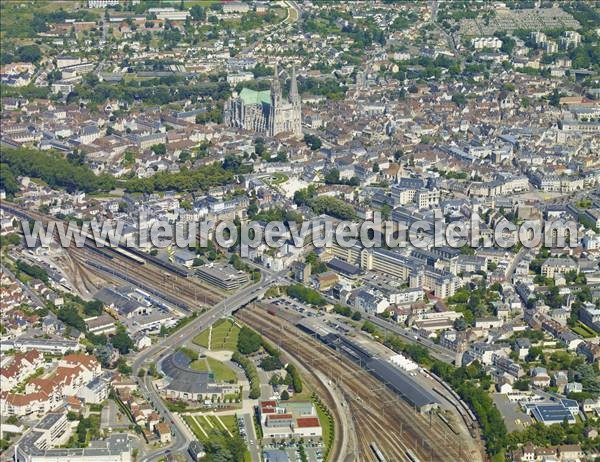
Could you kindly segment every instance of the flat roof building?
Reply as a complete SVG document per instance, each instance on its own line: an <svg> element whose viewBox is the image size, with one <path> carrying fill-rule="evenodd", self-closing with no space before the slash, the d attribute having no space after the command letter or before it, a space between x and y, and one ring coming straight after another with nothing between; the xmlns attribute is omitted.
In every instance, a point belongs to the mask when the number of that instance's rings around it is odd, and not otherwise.
<svg viewBox="0 0 600 462"><path fill-rule="evenodd" d="M333 271L342 275L349 278L354 278L360 274L361 270L356 266L348 263L338 258L333 257L330 261L326 263L329 268Z"/></svg>
<svg viewBox="0 0 600 462"><path fill-rule="evenodd" d="M565 421L570 424L574 424L576 421L573 411L577 412L579 409L572 409L568 402L572 400L562 400L557 403L527 404L525 406L525 410L538 421L546 425L560 424Z"/></svg>
<svg viewBox="0 0 600 462"><path fill-rule="evenodd" d="M196 273L200 278L213 285L226 290L230 291L238 289L249 282L249 276L246 272L237 270L227 265L218 265L211 263L197 268Z"/></svg>
<svg viewBox="0 0 600 462"><path fill-rule="evenodd" d="M63 444L70 434L66 413L49 413L35 426L20 439L15 448L14 462L57 462L65 459L71 462L131 462L131 437L125 434L114 434L103 440L91 441L87 448L52 448L52 446Z"/></svg>

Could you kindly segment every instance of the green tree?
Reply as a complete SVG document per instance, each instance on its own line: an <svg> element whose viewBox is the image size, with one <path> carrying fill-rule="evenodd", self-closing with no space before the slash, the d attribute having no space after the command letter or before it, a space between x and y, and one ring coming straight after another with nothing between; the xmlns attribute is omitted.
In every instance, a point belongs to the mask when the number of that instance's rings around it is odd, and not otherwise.
<svg viewBox="0 0 600 462"><path fill-rule="evenodd" d="M304 136L304 140L307 146L313 151L315 151L321 148L322 144L320 139L318 136L310 134L305 134Z"/></svg>
<svg viewBox="0 0 600 462"><path fill-rule="evenodd" d="M3 247L19 245L20 241L20 239L19 235L15 233L10 233L12 234L0 235L0 247Z"/></svg>
<svg viewBox="0 0 600 462"><path fill-rule="evenodd" d="M549 98L549 103L551 106L558 107L560 106L560 95L558 89L554 89Z"/></svg>
<svg viewBox="0 0 600 462"><path fill-rule="evenodd" d="M134 345L133 341L126 332L124 328L120 327L115 335L111 339L111 344L122 354L127 354L133 349Z"/></svg>
<svg viewBox="0 0 600 462"><path fill-rule="evenodd" d="M279 358L271 356L268 356L261 361L260 366L263 370L267 371L271 371L279 369L281 369L283 366Z"/></svg>
<svg viewBox="0 0 600 462"><path fill-rule="evenodd" d="M361 328L361 330L371 334L375 334L377 331L376 327L371 321L365 320Z"/></svg>
<svg viewBox="0 0 600 462"><path fill-rule="evenodd" d="M37 45L25 45L17 49L17 54L18 60L26 62L35 63L39 62L42 56L42 53L40 49Z"/></svg>
<svg viewBox="0 0 600 462"><path fill-rule="evenodd" d="M306 287L301 284L294 284L287 287L286 290L287 295L308 304L318 306L322 306L326 304L326 300L316 291L312 289Z"/></svg>
<svg viewBox="0 0 600 462"><path fill-rule="evenodd" d="M14 196L14 194L18 192L20 188L15 176L11 170L9 164L5 163L0 163L0 189L4 190L8 196Z"/></svg>
<svg viewBox="0 0 600 462"><path fill-rule="evenodd" d="M458 93L453 95L451 99L457 106L461 107L466 105L467 100L465 95L463 94Z"/></svg>
<svg viewBox="0 0 600 462"><path fill-rule="evenodd" d="M102 314L103 310L103 304L101 301L97 300L91 300L93 301L86 302L84 305L84 313L89 316L98 316Z"/></svg>
<svg viewBox="0 0 600 462"><path fill-rule="evenodd" d="M294 365L290 364L288 364L286 368L288 374L291 378L291 385L293 386L295 394L296 393L301 393L303 389L302 381L299 373Z"/></svg>
<svg viewBox="0 0 600 462"><path fill-rule="evenodd" d="M161 144L156 144L151 146L150 148L153 153L157 155L165 155L166 153L166 145L163 143L159 143Z"/></svg>
<svg viewBox="0 0 600 462"><path fill-rule="evenodd" d="M42 179L52 187L64 188L71 192L77 190L86 192L109 191L114 188L115 178L108 174L96 175L86 166L75 165L64 158L61 154L31 149L19 148L21 149L3 149L2 154L2 172L7 165L14 179L18 176L27 176ZM0 178L4 185L7 180L10 187L12 183L10 175L0 174Z"/></svg>
<svg viewBox="0 0 600 462"><path fill-rule="evenodd" d="M44 269L37 265L33 264L29 264L24 261L19 259L16 264L17 270L42 281L45 283L49 283L49 278L47 273Z"/></svg>
<svg viewBox="0 0 600 462"><path fill-rule="evenodd" d="M76 308L72 306L66 306L59 309L57 313L58 319L62 321L66 324L82 332L86 332L86 325L83 319L79 314Z"/></svg>
<svg viewBox="0 0 600 462"><path fill-rule="evenodd" d="M204 8L198 5L194 5L190 10L190 14L193 19L197 21L204 21L206 18L206 12Z"/></svg>
<svg viewBox="0 0 600 462"><path fill-rule="evenodd" d="M241 327L238 338L237 347L240 353L245 354L249 354L254 353L258 351L262 345L262 340L261 336L252 330L245 326Z"/></svg>

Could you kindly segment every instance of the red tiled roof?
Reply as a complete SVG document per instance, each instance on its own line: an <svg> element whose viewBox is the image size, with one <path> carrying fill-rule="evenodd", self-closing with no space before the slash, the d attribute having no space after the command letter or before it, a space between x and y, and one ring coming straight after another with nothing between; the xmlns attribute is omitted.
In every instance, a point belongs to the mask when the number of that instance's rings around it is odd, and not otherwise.
<svg viewBox="0 0 600 462"><path fill-rule="evenodd" d="M298 428L303 428L320 427L320 423L318 418L316 417L304 417L302 418L297 418L296 423Z"/></svg>
<svg viewBox="0 0 600 462"><path fill-rule="evenodd" d="M9 378L16 377L18 374L19 368L14 362L7 367L6 367L1 371L1 375L7 378Z"/></svg>
<svg viewBox="0 0 600 462"><path fill-rule="evenodd" d="M9 378L17 376L21 368L23 368L23 362L26 361L30 364L34 364L38 361L42 359L42 355L36 350L32 350L23 354L19 353L15 354L13 360L8 367L3 368L1 374L5 377Z"/></svg>
<svg viewBox="0 0 600 462"><path fill-rule="evenodd" d="M276 409L272 407L262 407L261 409L261 413L266 414L272 414L276 412Z"/></svg>
<svg viewBox="0 0 600 462"><path fill-rule="evenodd" d="M47 401L48 395L42 391L37 393L26 394L28 395L9 393L6 397L6 401L10 404L18 407L25 406L33 402Z"/></svg>
<svg viewBox="0 0 600 462"><path fill-rule="evenodd" d="M88 369L92 369L96 368L98 363L95 357L90 355L80 354L71 354L64 356L63 361L76 365L82 365Z"/></svg>
<svg viewBox="0 0 600 462"><path fill-rule="evenodd" d="M261 407L265 406L270 407L275 407L277 406L277 402L273 400L268 400L270 401L263 401L260 403Z"/></svg>
<svg viewBox="0 0 600 462"><path fill-rule="evenodd" d="M170 434L170 430L169 426L165 423L159 423L156 425L156 429L159 434Z"/></svg>
<svg viewBox="0 0 600 462"><path fill-rule="evenodd" d="M74 396L67 396L65 400L67 404L73 407L82 407L82 404L80 400Z"/></svg>
<svg viewBox="0 0 600 462"><path fill-rule="evenodd" d="M268 418L270 420L288 420L292 418L292 415L290 414L276 414L272 415L269 415Z"/></svg>

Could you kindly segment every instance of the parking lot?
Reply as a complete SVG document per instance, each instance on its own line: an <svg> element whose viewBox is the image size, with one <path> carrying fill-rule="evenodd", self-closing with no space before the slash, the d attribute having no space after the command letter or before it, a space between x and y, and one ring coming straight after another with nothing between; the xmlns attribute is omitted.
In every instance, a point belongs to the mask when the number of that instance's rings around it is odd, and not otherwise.
<svg viewBox="0 0 600 462"><path fill-rule="evenodd" d="M300 447L299 443L284 442L276 443L266 444L263 448L264 450L275 449L283 450L288 456L290 462L301 462ZM323 462L323 447L321 442L304 442L303 445L306 456L309 462Z"/></svg>
<svg viewBox="0 0 600 462"><path fill-rule="evenodd" d="M532 419L521 410L518 403L509 401L506 395L494 393L492 396L494 402L504 419L507 429L509 432L522 430L532 423Z"/></svg>
<svg viewBox="0 0 600 462"><path fill-rule="evenodd" d="M318 311L307 306L290 298L286 297L280 297L270 301L271 304L277 306L281 308L288 309L299 313L304 316L313 317L319 316Z"/></svg>
<svg viewBox="0 0 600 462"><path fill-rule="evenodd" d="M257 442L254 429L253 416L250 414L237 415L237 425L240 436L245 440L253 461L260 461L259 452L259 446Z"/></svg>

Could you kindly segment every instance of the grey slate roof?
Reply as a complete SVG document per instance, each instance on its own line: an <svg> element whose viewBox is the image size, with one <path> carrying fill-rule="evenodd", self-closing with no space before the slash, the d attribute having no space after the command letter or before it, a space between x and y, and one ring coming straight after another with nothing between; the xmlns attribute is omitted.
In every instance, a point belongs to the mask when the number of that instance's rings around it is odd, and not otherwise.
<svg viewBox="0 0 600 462"><path fill-rule="evenodd" d="M190 360L182 351L177 351L163 359L161 365L161 369L171 380L167 388L173 390L181 392L202 394L211 393L219 393L221 388L216 385L213 372L204 372L196 371L190 368Z"/></svg>

